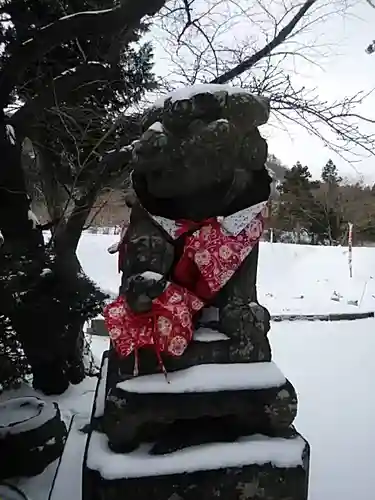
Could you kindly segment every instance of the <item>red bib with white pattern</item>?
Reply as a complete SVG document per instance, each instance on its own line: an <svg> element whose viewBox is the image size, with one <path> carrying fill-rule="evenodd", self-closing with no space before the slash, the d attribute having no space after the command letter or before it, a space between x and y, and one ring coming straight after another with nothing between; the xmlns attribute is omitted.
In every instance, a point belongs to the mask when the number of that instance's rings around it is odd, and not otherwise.
<svg viewBox="0 0 375 500"><path fill-rule="evenodd" d="M104 309L104 318L112 341L119 354L126 357L134 350L136 355L139 348L152 346L155 350L162 368L161 352L174 356L181 356L192 339L195 314L205 306L223 287L233 275L260 239L264 225L262 210L266 204L262 203L226 218L212 218L203 223L191 234L194 223L174 221L154 216L155 222L161 226L171 237L175 239L185 234L183 253L173 272L173 282L168 284L165 290L153 303L152 309L149 313L136 314L129 307L124 297L119 297Z"/></svg>

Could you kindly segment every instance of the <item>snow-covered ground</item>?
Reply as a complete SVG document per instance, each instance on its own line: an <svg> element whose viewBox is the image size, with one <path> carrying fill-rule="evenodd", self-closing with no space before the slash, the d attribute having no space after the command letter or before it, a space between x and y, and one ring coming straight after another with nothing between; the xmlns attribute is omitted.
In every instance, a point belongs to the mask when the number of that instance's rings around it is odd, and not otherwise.
<svg viewBox="0 0 375 500"><path fill-rule="evenodd" d="M375 378L375 365L373 361L375 349L374 319L349 322L321 323L302 322L273 324L270 336L274 360L296 387L299 397L299 411L296 423L298 430L309 440L311 447L310 500L372 500L375 489L375 476L373 472L375 441L375 393L372 389L372 382ZM259 280L259 298L274 314L285 312L317 313L375 309L375 289L371 275L375 258L375 249L360 248L353 251L354 276L351 281L348 277L347 254L343 248L310 247L263 243L261 249ZM83 237L80 247L80 257L87 273L105 289L116 292L119 279L116 268L116 258L106 253L106 248L116 240L116 236L87 235ZM56 399L66 417L74 414L79 417L78 424L83 425L89 420L96 379L86 379L81 385L71 388L62 396ZM20 481L20 485L28 494L31 500L46 500L56 465L52 464L43 474L33 479ZM95 338L92 345L95 356L99 358L107 345L106 338ZM14 396L36 394L32 389L24 387L15 393L1 395L0 400ZM65 482L72 484L73 472L82 465L71 462L71 475ZM331 301L331 296L335 291L343 296L340 302ZM348 304L347 300L359 300L359 307Z"/></svg>
<svg viewBox="0 0 375 500"><path fill-rule="evenodd" d="M348 255L347 248L284 244L279 243L273 244L262 242L260 250L258 281L259 300L275 315L296 313L305 314L322 314L359 311L366 312L375 310L375 248L353 248L353 278L349 278ZM106 249L119 239L117 235L97 235L86 233L82 236L79 248L79 257L87 274L105 290L117 293L119 284L119 275L117 271L117 255L110 255ZM359 305L352 305L356 300Z"/></svg>
<svg viewBox="0 0 375 500"><path fill-rule="evenodd" d="M295 425L309 441L311 446L311 463L309 500L372 500L375 489L374 459L375 439L375 394L371 384L375 377L375 366L373 358L375 350L374 319L352 322L322 323L303 322L274 324L270 335L274 359L284 373L295 384L299 397L299 411ZM94 379L88 379L78 386L72 388L65 394L57 399L65 415L78 414L82 425L86 423L90 412L95 384ZM21 481L21 486L29 495L31 500L46 500L48 488L52 481L55 465L51 465L42 475L27 481ZM92 343L97 356L106 346L106 339L96 338ZM24 388L16 395L33 394L33 390ZM71 463L73 477L80 464ZM2 398L11 396L7 393Z"/></svg>
<svg viewBox="0 0 375 500"><path fill-rule="evenodd" d="M375 411L375 393L372 389L372 382L375 376L374 354L375 350L375 320L369 319L351 322L323 323L283 323L273 324L270 337L273 349L274 359L284 373L295 385L299 398L299 412L295 423L298 429L309 440L311 447L311 463L309 500L370 500L374 497L375 485L374 463L375 435L374 415Z"/></svg>

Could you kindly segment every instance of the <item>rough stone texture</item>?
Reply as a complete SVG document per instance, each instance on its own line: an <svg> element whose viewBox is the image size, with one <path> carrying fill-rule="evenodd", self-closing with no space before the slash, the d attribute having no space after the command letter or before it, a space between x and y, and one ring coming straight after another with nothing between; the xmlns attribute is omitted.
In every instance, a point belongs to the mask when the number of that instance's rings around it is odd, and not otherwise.
<svg viewBox="0 0 375 500"><path fill-rule="evenodd" d="M235 162L238 172L243 171L243 179L247 179L245 172L257 172L264 168L264 164L267 157L267 143L261 137L256 127L268 121L269 109L265 101L256 101L253 96L246 94L231 96L222 91L216 94L202 93L181 101L165 100L164 108L151 115L152 119L160 123L162 127L152 127L147 129L136 145L135 151L137 159L135 172L153 172L152 179L153 183L149 185L151 191L157 198L185 197L187 193L210 189L214 183L218 187L232 179ZM199 212L198 207L191 206L189 210ZM153 125L150 120L146 120L146 126ZM207 202L206 209L210 206Z"/></svg>
<svg viewBox="0 0 375 500"><path fill-rule="evenodd" d="M308 495L309 447L306 443L302 459L302 465L295 467L277 467L270 464L258 465L248 465L241 467L231 467L215 470L195 471L197 472L170 475L108 480L101 477L99 473L86 468L84 472L84 500L119 500L125 498L131 500L148 500L152 499L163 500L214 500L218 499L227 500L306 500Z"/></svg>
<svg viewBox="0 0 375 500"><path fill-rule="evenodd" d="M88 488L84 498L92 500L119 500L123 498L142 500L156 499L161 500L215 500L219 498L223 500L306 500L308 488L307 479L307 473L302 467L292 468L276 468L269 465L259 466L252 465L242 468L231 468L215 471L202 471L191 474L185 474L137 479L127 479L112 481L104 481L97 472L90 472L87 478Z"/></svg>
<svg viewBox="0 0 375 500"><path fill-rule="evenodd" d="M265 362L271 360L271 351L269 342L267 338L263 336L259 339L247 337L245 343L235 340L206 342L192 341L182 357L174 357L162 356L165 367L169 373L171 372L187 368L199 364L229 363L244 362ZM114 370L117 375L116 380L123 380L133 375L134 365L134 353L126 358L121 358L114 350L111 354L111 362L110 371ZM139 375L157 373L159 369L156 356L154 351L150 349L144 349L139 352ZM242 355L246 346L246 358Z"/></svg>
<svg viewBox="0 0 375 500"><path fill-rule="evenodd" d="M198 222L213 216L227 216L268 199L270 192L270 178L265 167L267 156L267 143L260 135L257 127L268 120L269 106L267 100L252 96L245 92L232 94L224 89L213 93L204 91L183 100L166 99L163 107L151 110L145 117L145 132L135 144L134 155L133 188L138 200L133 205L128 229L124 243L126 250L121 268L123 274L120 293L125 295L129 305L135 311L139 311L152 301L155 293L155 284L147 281L136 291L132 285L135 277L146 271L152 271L173 279L173 267L182 250L180 239L174 240L152 220L152 216L161 216L172 219L184 219ZM269 313L264 311L262 320L255 318L249 303L257 303L256 282L258 247L255 247L223 289L217 295L214 300L220 312L220 322L219 329L233 340L229 348L231 359L265 361L270 355L268 342L264 340L269 328ZM210 362L209 357L193 356L192 363Z"/></svg>
<svg viewBox="0 0 375 500"><path fill-rule="evenodd" d="M134 147L133 187L136 197L133 203L129 226L122 243L124 251L120 267L122 272L120 294L124 295L130 308L136 313L149 311L166 280L174 280L174 267L183 253L184 237L173 239L153 220L155 216L199 222L211 217L227 216L268 199L271 180L266 169L267 144L256 128L269 120L269 103L265 100L245 93L233 94L224 90L203 92L181 99L168 98L160 107L151 109L144 117L144 132ZM134 355L121 359L114 350L109 349L105 414L98 419L92 418L91 429L105 432L111 453L129 453L144 443L153 443L150 453L155 461L170 453L209 443L232 443L244 436L261 434L274 438L295 436L296 432L291 425L297 413L296 391L288 380L282 386L260 389L186 393L135 393L118 389L117 383L132 377L135 364ZM307 500L309 456L309 448L307 442L300 466L284 468L269 464L226 468L223 456L222 469L158 476L107 480L84 465L84 500L150 500L207 500L219 498L223 500ZM201 364L256 363L271 360L271 350L267 335L270 328L270 314L257 301L256 279L259 248L257 244L227 283L206 306L217 308L218 317L212 326L228 338L211 342L192 341L181 357L162 356L166 370L170 373ZM141 349L139 353L139 375L159 373L160 369L154 350ZM136 278L148 270L163 276L159 282L147 277L140 280ZM197 327L203 322L201 314L195 318Z"/></svg>
<svg viewBox="0 0 375 500"><path fill-rule="evenodd" d="M232 339L227 343L210 343L210 347L192 344L186 351L181 359L164 359L167 370L175 370L202 363L264 361L270 360L271 354L270 346L266 336L269 330L270 315L263 307L257 304L256 279L258 252L256 246L231 279L215 298L213 304L219 308L219 330ZM147 271L152 271L167 276L171 268L178 248L178 243L170 241L153 222L142 207L134 207L131 216L131 222L126 235L126 252L123 260L120 293L126 295L129 304L134 310L138 310L137 299L143 308L149 296L151 305L152 288L145 283L145 289L135 296L133 288L128 286L131 278ZM150 373L159 371L154 356L144 352L140 352L140 367L141 373ZM133 373L134 362L132 356L120 362L122 371L129 374Z"/></svg>
<svg viewBox="0 0 375 500"><path fill-rule="evenodd" d="M262 432L266 434L287 429L293 421L297 412L297 398L294 388L287 380L284 385L268 389L191 393L161 393L139 394L124 391L118 388L112 388L107 398L103 426L104 431L108 436L111 449L118 452L127 452L139 446L141 442L155 441L162 448L165 440L173 441L175 450L203 442L208 442L232 440L242 435ZM173 440L170 434L174 434Z"/></svg>
<svg viewBox="0 0 375 500"><path fill-rule="evenodd" d="M170 97L164 100L163 106L155 107L150 108L145 114L143 118L143 129L146 130L155 122L161 122L170 130L179 130L194 129L203 124L220 119L230 119L243 134L261 125L265 124L268 120L270 111L269 102L267 99L260 97L255 97L245 91L240 93L229 93L224 89L219 91L201 92L191 96L192 97L177 100Z"/></svg>
<svg viewBox="0 0 375 500"><path fill-rule="evenodd" d="M29 477L41 474L49 464L56 460L61 455L63 451L67 433L66 427L64 423L61 419L61 415L56 403L54 403L55 411L55 416L46 422L38 428L34 428L18 434L6 434L0 441L0 480L5 479L22 476Z"/></svg>

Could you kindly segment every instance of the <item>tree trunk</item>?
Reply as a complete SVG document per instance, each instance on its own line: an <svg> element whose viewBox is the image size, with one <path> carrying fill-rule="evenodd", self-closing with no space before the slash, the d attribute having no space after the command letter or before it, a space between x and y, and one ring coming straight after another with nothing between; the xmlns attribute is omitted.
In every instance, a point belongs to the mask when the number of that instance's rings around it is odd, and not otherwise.
<svg viewBox="0 0 375 500"><path fill-rule="evenodd" d="M67 217L67 204L68 198L62 191L55 174L59 166L54 164L56 160L52 157L47 149L43 148L43 137L33 138L39 144L38 153L40 171L42 175L43 190L49 214L52 220L58 220L57 224L52 227L51 247L55 255L55 271L59 279L68 290L76 290L79 284L78 276L82 269L76 253L79 241L85 224L99 193L101 186L101 174L95 182L94 178L86 195L74 200L73 209ZM71 383L78 383L84 378L83 350L84 344L84 336L83 331L84 319L76 319L66 325L63 350L66 363L66 372Z"/></svg>
<svg viewBox="0 0 375 500"><path fill-rule="evenodd" d="M42 190L45 202L51 221L58 221L62 219L64 215L64 211L67 197L65 192L63 192L63 188L60 186L55 174L56 169L55 160L49 151L40 144L44 143L34 136L32 140L40 145L35 150L36 156L37 168L41 175Z"/></svg>
<svg viewBox="0 0 375 500"><path fill-rule="evenodd" d="M9 137L4 113L0 111L0 149L2 156L2 167L0 171L0 226L4 239L0 252L0 269L4 280L0 292L3 312L9 319L20 340L26 356L31 366L34 379L34 386L47 393L62 393L69 384L63 372L63 360L58 338L55 332L53 318L49 317L45 310L40 308L34 291L39 285L47 261L42 233L29 218L29 204L21 162L21 153L20 144Z"/></svg>
<svg viewBox="0 0 375 500"><path fill-rule="evenodd" d="M72 212L66 221L63 217L52 235L53 243L53 247L56 257L56 268L61 278L67 282L68 288L74 290L78 282L78 276L82 269L76 253L79 241L87 218L91 211L97 197L98 190L94 186L86 196L81 199L76 201ZM69 323L65 341L65 353L68 377L71 382L76 383L80 382L84 376L84 364L83 360L84 338L83 328L84 324L84 319Z"/></svg>

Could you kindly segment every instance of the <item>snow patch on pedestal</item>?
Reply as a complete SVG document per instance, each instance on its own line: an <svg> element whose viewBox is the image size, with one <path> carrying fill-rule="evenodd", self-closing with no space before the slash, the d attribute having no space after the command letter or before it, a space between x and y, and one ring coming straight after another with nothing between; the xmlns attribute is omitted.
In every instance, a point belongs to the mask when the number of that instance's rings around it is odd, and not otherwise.
<svg viewBox="0 0 375 500"><path fill-rule="evenodd" d="M32 397L24 397L20 398L12 398L0 404L0 438L8 434L17 434L39 428L47 422L55 417L56 413L56 409L53 404L44 401L38 398Z"/></svg>
<svg viewBox="0 0 375 500"><path fill-rule="evenodd" d="M163 279L163 275L162 274L151 271L146 271L142 273L141 276L146 279L151 280L159 281Z"/></svg>
<svg viewBox="0 0 375 500"><path fill-rule="evenodd" d="M195 95L202 93L211 93L226 92L230 95L239 94L250 94L250 92L245 89L238 87L234 87L229 85L221 84L199 84L191 86L184 87L175 90L156 100L153 107L163 107L165 102L168 98L172 98L172 102L189 99Z"/></svg>
<svg viewBox="0 0 375 500"><path fill-rule="evenodd" d="M105 407L106 391L107 376L108 368L108 357L105 357L103 361L98 384L98 390L95 405L94 417L97 418L103 416Z"/></svg>
<svg viewBox="0 0 375 500"><path fill-rule="evenodd" d="M220 332L216 330L210 329L212 328L201 327L194 332L194 341L201 342L207 342L222 341L229 340L229 337L223 333Z"/></svg>
<svg viewBox="0 0 375 500"><path fill-rule="evenodd" d="M261 465L269 463L277 467L286 467L290 468L300 466L304 463L302 457L306 442L299 436L290 439L280 438L273 438L261 435L255 435L248 437L244 437L233 443L215 443L192 447L162 456L154 456L149 454L152 445L143 445L132 453L126 454L115 454L109 450L106 436L95 431L92 435L89 444L87 459L87 465L89 469L98 471L103 478L110 480L125 478L131 478L188 473L205 470L215 470L230 467L239 467L247 465Z"/></svg>
<svg viewBox="0 0 375 500"><path fill-rule="evenodd" d="M151 130L162 133L164 132L164 128L162 124L160 122L156 122L150 126L149 129L150 130Z"/></svg>
<svg viewBox="0 0 375 500"><path fill-rule="evenodd" d="M234 390L254 390L265 389L273 387L279 387L287 381L277 366L272 362L258 363L218 364L207 364L199 365L175 372L168 373L168 377L169 383L167 383L163 374L157 374L140 376L118 383L116 387L126 392L139 393L179 393L225 391Z"/></svg>

